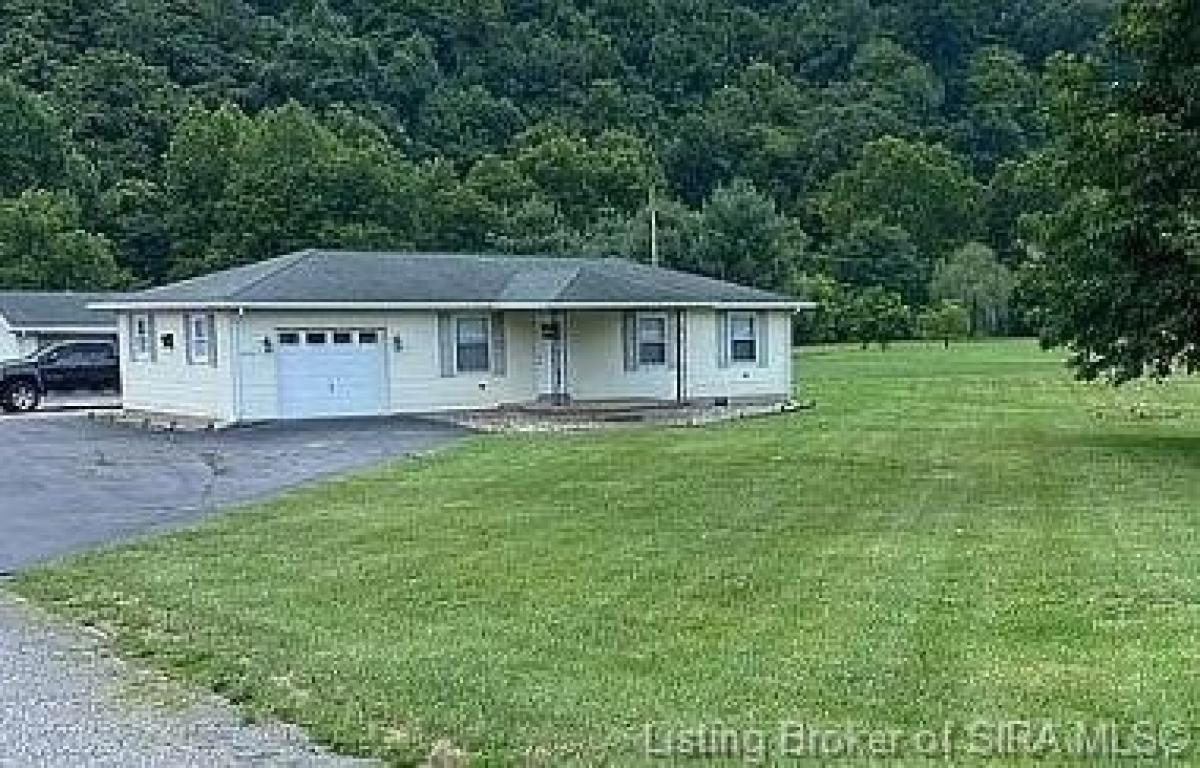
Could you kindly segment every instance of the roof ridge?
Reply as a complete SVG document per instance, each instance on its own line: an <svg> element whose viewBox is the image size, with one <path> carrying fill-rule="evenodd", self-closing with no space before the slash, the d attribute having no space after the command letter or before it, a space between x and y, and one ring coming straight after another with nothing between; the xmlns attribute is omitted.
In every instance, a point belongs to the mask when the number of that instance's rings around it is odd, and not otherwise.
<svg viewBox="0 0 1200 768"><path fill-rule="evenodd" d="M554 295L554 300L562 300L562 297L570 291L582 277L585 266L591 266L593 259L580 259L575 261L574 273L569 280L566 281Z"/></svg>
<svg viewBox="0 0 1200 768"><path fill-rule="evenodd" d="M607 278L618 281L629 287L640 287L644 284L645 273L664 272L675 274L681 274L673 270L646 264L622 257L610 257L590 260L588 265L606 270ZM673 295L686 297L688 293L685 289L677 288L673 286L660 286L660 289ZM614 266L625 267L625 271L610 269ZM642 272L642 274L629 274L632 272ZM631 266L634 270L628 270Z"/></svg>
<svg viewBox="0 0 1200 768"><path fill-rule="evenodd" d="M738 282L729 279L716 277L698 272L693 272L682 269L649 264L640 261L619 257L613 260L619 262L635 271L644 272L658 271L673 274L690 281L707 283L716 286L732 286L744 291L756 292L780 301L792 301L790 297L784 295L778 290L767 289L752 285ZM678 289L685 292L685 289Z"/></svg>
<svg viewBox="0 0 1200 768"><path fill-rule="evenodd" d="M315 249L307 249L280 257L280 263L273 269L269 270L231 292L228 297L232 299L243 294L251 289L260 285L265 281L279 275L318 253Z"/></svg>

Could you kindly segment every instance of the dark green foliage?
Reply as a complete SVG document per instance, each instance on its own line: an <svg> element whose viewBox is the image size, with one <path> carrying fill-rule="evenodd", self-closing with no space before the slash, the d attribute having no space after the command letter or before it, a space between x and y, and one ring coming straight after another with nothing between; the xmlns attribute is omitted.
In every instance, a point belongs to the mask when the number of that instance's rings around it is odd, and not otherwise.
<svg viewBox="0 0 1200 768"><path fill-rule="evenodd" d="M111 245L104 237L81 231L79 204L67 193L51 193L30 191L16 198L0 201L0 284L20 288L40 288L58 290L104 289L118 288L128 283L129 277L115 262Z"/></svg>
<svg viewBox="0 0 1200 768"><path fill-rule="evenodd" d="M848 230L834 237L828 248L826 272L834 276L841 282L853 285L877 285L898 293L909 303L920 303L925 300L931 268L928 257L920 251L906 230L886 223L879 218L864 218L850 222Z"/></svg>
<svg viewBox="0 0 1200 768"><path fill-rule="evenodd" d="M1065 175L1078 191L1057 214L1039 220L1038 239L1044 250L1028 272L1045 312L1041 317L1046 342L1071 346L1076 369L1083 378L1109 377L1119 382L1147 375L1163 376L1200 369L1200 199L1200 31L1200 5L1192 0L1135 1L1126 6L1116 34L1115 52L1126 59L1118 80L1100 61L1063 57L1056 68L1057 96L1055 106L1063 131L1059 148L1067 163Z"/></svg>
<svg viewBox="0 0 1200 768"><path fill-rule="evenodd" d="M1023 218L1055 209L1042 157L1047 138L1042 68L1056 50L1088 51L1110 15L1112 0L1022 0L1014 10L977 0L787 0L773 4L748 0L565 0L561 2L478 0L207 0L197 3L133 0L88 4L65 0L0 0L0 65L13 81L0 83L0 200L34 189L71 192L79 202L81 228L107 237L119 264L143 284L261 258L298 246L335 246L601 253L649 259L647 192L657 189L663 263L776 289L795 287L797 274L823 274L855 290L878 284L922 305L933 264L970 240L983 240L1013 266L1025 258Z"/></svg>
<svg viewBox="0 0 1200 768"><path fill-rule="evenodd" d="M13 196L28 188L58 188L68 183L72 162L69 137L58 117L44 100L27 89L6 78L0 77L0 197Z"/></svg>
<svg viewBox="0 0 1200 768"><path fill-rule="evenodd" d="M892 138L885 138L867 145L855 166L834 176L818 203L827 228L835 232L849 232L857 222L874 219L905 230L927 260L947 254L957 244L969 238L978 226L982 188L959 159L946 147Z"/></svg>

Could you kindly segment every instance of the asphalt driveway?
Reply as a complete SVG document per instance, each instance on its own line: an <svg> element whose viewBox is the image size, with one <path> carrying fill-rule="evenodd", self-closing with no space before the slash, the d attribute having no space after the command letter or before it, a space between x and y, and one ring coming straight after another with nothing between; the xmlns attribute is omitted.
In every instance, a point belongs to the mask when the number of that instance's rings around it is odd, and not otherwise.
<svg viewBox="0 0 1200 768"><path fill-rule="evenodd" d="M12 572L56 557L191 522L228 505L269 496L288 487L402 456L444 446L462 434L454 429L406 419L350 421L261 426L211 433L154 433L95 422L66 406L30 415L0 417L0 572ZM181 690L115 659L103 639L51 617L0 591L0 768L11 766L223 766L256 768L281 765L319 768L370 765L330 754L313 746L300 730L277 724L247 725L235 709L214 696Z"/></svg>
<svg viewBox="0 0 1200 768"><path fill-rule="evenodd" d="M157 433L92 421L75 412L0 416L0 573L11 573L46 560L197 520L227 505L263 498L295 485L398 457L444 446L463 434L454 428L401 418L262 425L209 433Z"/></svg>

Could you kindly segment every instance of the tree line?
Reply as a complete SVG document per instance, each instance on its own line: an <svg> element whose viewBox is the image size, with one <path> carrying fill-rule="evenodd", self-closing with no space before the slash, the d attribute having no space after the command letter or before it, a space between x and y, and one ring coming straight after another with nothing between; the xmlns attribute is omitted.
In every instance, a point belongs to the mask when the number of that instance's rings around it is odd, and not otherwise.
<svg viewBox="0 0 1200 768"><path fill-rule="evenodd" d="M649 194L654 191L664 264L820 300L823 308L803 328L808 339L885 341L920 331L941 338L1032 329L1037 317L1017 277L1030 267L1035 224L1067 204L1057 110L1064 55L1104 57L1103 34L1114 18L1113 0L905 0L786 0L782 2L695 0L212 0L187 5L159 0L0 0L0 287L100 289L150 285L314 246L567 254L613 254L646 261L649 253Z"/></svg>

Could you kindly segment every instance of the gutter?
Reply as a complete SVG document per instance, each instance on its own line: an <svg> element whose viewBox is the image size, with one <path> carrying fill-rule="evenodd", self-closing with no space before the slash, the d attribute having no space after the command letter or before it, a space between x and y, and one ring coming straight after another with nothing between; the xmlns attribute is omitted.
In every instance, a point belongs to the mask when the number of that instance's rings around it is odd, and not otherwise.
<svg viewBox="0 0 1200 768"><path fill-rule="evenodd" d="M246 310L300 311L309 310L391 311L464 310L525 311L574 311L597 310L662 309L767 310L774 310L798 312L817 308L817 303L802 301L717 302L702 301L628 302L571 302L567 303L545 302L251 302L205 301L177 302L132 301L117 303L98 303L89 305L89 309L115 311L160 311L221 310L242 312Z"/></svg>
<svg viewBox="0 0 1200 768"><path fill-rule="evenodd" d="M70 334L74 333L89 334L118 334L118 325L108 326L9 326L9 330L14 333L27 335L32 334Z"/></svg>

